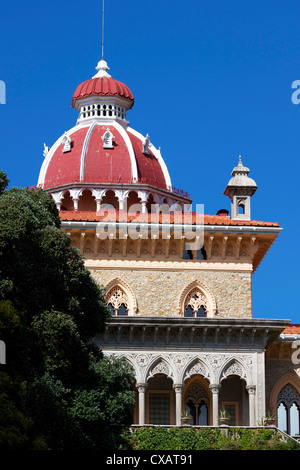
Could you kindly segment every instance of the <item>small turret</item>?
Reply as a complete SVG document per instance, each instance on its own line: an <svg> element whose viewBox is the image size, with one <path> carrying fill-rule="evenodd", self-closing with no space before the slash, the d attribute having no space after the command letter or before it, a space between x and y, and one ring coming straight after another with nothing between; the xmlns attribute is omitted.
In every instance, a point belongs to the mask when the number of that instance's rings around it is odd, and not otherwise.
<svg viewBox="0 0 300 470"><path fill-rule="evenodd" d="M232 173L232 177L229 182L223 194L229 197L231 201L231 218L234 220L251 220L251 202L250 200L257 188L257 186L254 180L248 177L249 169L243 165L242 160L240 155L239 157L239 161L237 166L233 168Z"/></svg>

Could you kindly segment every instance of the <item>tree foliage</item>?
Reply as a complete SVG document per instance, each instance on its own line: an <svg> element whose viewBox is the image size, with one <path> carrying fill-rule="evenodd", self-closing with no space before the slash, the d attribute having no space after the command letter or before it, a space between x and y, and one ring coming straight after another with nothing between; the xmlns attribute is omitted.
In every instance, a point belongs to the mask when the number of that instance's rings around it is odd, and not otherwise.
<svg viewBox="0 0 300 470"><path fill-rule="evenodd" d="M54 201L41 189L16 189L4 190L8 180L2 172L0 179L0 338L5 342L7 350L7 365L0 365L0 448L101 449L115 448L118 444L120 433L123 427L130 424L134 401L130 386L132 372L127 363L113 358L105 358L92 342L92 338L102 332L109 313L103 298L103 290L98 286L85 266L79 251L70 245L70 238L60 228L60 218Z"/></svg>
<svg viewBox="0 0 300 470"><path fill-rule="evenodd" d="M191 427L177 428L179 427L167 428L158 426L154 428L149 427L136 429L131 432L124 433L124 439L127 443L127 448L135 450L161 451L176 450L184 451L216 450L300 450L300 444L291 439L284 440L276 428L256 428L249 429L245 428L229 427L222 429L219 427Z"/></svg>

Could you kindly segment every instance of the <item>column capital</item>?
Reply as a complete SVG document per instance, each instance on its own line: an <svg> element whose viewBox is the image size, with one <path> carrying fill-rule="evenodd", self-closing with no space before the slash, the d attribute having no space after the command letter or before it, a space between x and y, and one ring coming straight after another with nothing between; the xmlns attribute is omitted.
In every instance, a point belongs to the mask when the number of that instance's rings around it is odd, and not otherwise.
<svg viewBox="0 0 300 470"><path fill-rule="evenodd" d="M181 393L184 387L184 384L173 384L173 388L176 394L177 393Z"/></svg>
<svg viewBox="0 0 300 470"><path fill-rule="evenodd" d="M218 394L220 390L221 386L221 384L210 384L209 387L211 390L213 394Z"/></svg>
<svg viewBox="0 0 300 470"><path fill-rule="evenodd" d="M138 392L142 393L145 392L148 386L148 384L146 383L138 383L137 382L136 387L138 391Z"/></svg>
<svg viewBox="0 0 300 470"><path fill-rule="evenodd" d="M256 391L256 386L254 385L247 385L246 388L250 396L251 395L255 395Z"/></svg>

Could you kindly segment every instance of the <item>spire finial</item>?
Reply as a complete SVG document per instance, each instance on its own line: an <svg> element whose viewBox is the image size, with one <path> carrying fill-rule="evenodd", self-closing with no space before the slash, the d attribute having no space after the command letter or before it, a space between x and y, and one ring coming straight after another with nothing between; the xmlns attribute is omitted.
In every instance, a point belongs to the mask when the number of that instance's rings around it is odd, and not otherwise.
<svg viewBox="0 0 300 470"><path fill-rule="evenodd" d="M104 59L104 0L103 0L102 19L102 59L99 61L97 66L96 69L98 72L97 74L92 77L93 78L103 78L101 77L111 78L111 75L108 74L107 70L109 70L109 68L106 61Z"/></svg>
<svg viewBox="0 0 300 470"><path fill-rule="evenodd" d="M104 0L103 0L102 17L102 61L104 58Z"/></svg>
<svg viewBox="0 0 300 470"><path fill-rule="evenodd" d="M109 68L106 61L103 59L101 59L98 63L96 70L98 71L96 75L93 76L93 78L99 78L105 77L109 78L112 76L108 74L107 70L109 70Z"/></svg>

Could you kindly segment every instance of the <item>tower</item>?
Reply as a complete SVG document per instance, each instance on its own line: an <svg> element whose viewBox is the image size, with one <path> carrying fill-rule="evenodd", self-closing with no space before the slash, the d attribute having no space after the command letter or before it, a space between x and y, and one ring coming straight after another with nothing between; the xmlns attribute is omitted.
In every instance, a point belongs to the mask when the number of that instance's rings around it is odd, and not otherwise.
<svg viewBox="0 0 300 470"><path fill-rule="evenodd" d="M237 166L233 168L232 173L232 177L229 182L224 192L231 200L231 218L234 220L251 220L251 198L255 192L257 188L257 186L254 180L248 177L249 169L243 165L242 160L240 155L239 157L239 161Z"/></svg>

